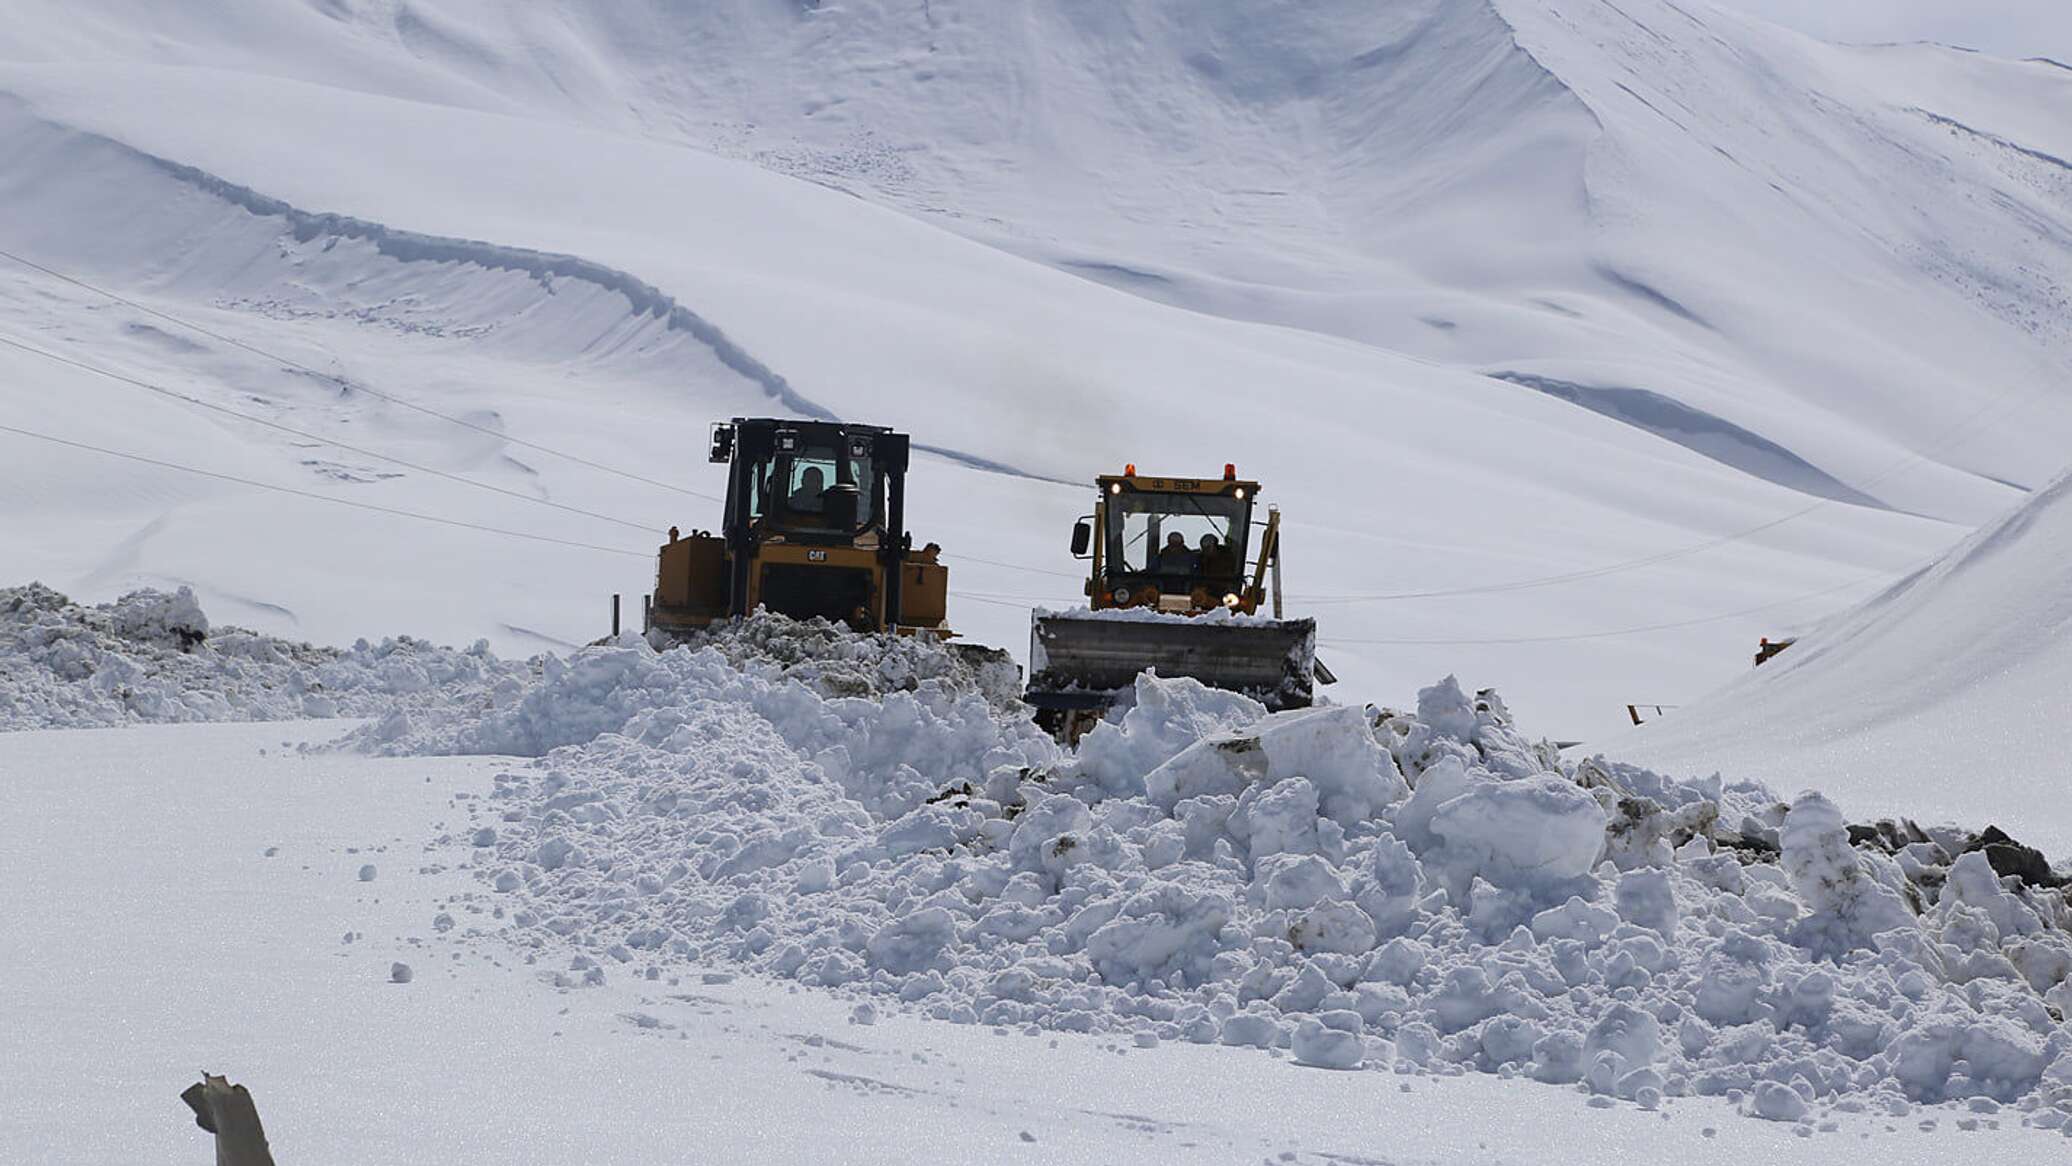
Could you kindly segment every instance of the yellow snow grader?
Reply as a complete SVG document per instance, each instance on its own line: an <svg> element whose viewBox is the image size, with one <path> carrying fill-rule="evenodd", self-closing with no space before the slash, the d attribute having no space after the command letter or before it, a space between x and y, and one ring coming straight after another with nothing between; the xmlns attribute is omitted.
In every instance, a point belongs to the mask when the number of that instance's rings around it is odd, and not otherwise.
<svg viewBox="0 0 2072 1166"><path fill-rule="evenodd" d="M1260 487L1227 464L1220 479L1141 476L1131 464L1122 474L1097 476L1095 511L1074 526L1071 551L1089 565L1087 610L1034 613L1027 701L1037 709L1039 722L1062 740L1073 741L1132 689L1138 673L1151 668L1164 677L1191 677L1214 687L1249 694L1275 710L1309 706L1318 680L1331 681L1314 659L1315 620L1282 618L1280 515L1270 506L1263 524L1253 522ZM1270 600L1271 616L1259 613Z"/></svg>
<svg viewBox="0 0 2072 1166"><path fill-rule="evenodd" d="M905 527L905 477L909 461L909 438L882 427L832 421L738 418L712 426L709 460L729 467L721 527L683 537L672 527L668 544L660 549L655 594L645 614L645 631L676 638L761 608L796 618L823 617L861 631L949 635L945 620L947 573L934 543L915 551Z"/></svg>

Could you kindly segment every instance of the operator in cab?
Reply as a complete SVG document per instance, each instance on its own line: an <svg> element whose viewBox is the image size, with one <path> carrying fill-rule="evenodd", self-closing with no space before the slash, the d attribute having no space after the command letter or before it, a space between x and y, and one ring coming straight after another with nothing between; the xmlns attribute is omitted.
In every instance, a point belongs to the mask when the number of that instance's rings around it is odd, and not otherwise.
<svg viewBox="0 0 2072 1166"><path fill-rule="evenodd" d="M1232 551L1213 533L1204 533L1199 541L1198 556L1200 575L1214 579L1223 579L1235 577L1239 574L1239 567Z"/></svg>
<svg viewBox="0 0 2072 1166"><path fill-rule="evenodd" d="M809 466L802 473L799 481L787 503L791 510L798 513L819 513L824 509L825 475L818 466Z"/></svg>
<svg viewBox="0 0 2072 1166"><path fill-rule="evenodd" d="M1156 569L1161 574L1190 576L1197 573L1200 563L1199 557L1187 544L1185 535L1176 531L1169 534L1164 545L1157 558Z"/></svg>

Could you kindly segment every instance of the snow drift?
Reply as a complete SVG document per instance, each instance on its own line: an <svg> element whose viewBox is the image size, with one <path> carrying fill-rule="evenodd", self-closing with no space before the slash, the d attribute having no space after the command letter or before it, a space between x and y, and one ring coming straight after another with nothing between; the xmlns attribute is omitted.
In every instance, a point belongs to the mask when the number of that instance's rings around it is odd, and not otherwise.
<svg viewBox="0 0 2072 1166"><path fill-rule="evenodd" d="M935 645L768 617L718 629L698 645L658 652L636 636L522 666L399 640L332 654L211 626L188 594L142 593L90 610L34 586L6 594L8 727L354 713L371 716L343 745L398 756L471 752L521 755L443 844L460 849L481 890L443 910L433 932L514 944L564 988L726 962L824 987L888 996L953 1021L1276 1048L1319 1068L1518 1074L1652 1107L1679 1095L1727 1095L1767 1119L1961 1101L1975 1111L2017 1105L2028 1122L2062 1127L2072 1109L2072 911L2067 872L2003 837L1889 822L1857 828L1818 793L1786 802L1754 782L1682 781L1600 758L1573 764L1521 734L1496 693L1467 694L1450 678L1421 692L1414 712L1329 706L1270 715L1249 698L1144 675L1133 705L1066 754L1032 725L1009 668Z"/></svg>
<svg viewBox="0 0 2072 1166"><path fill-rule="evenodd" d="M468 834L483 885L477 924L566 960L571 986L613 974L657 975L686 961L735 961L821 986L858 986L920 1004L945 1019L1287 1047L1306 1062L1511 1071L1649 1103L1684 1093L1745 1093L1752 1113L1797 1119L1818 1104L1887 1107L1974 1097L1998 1105L2045 1095L2072 1038L2063 1028L2072 913L2061 893L2002 880L1970 839L1921 840L1890 856L1853 848L1843 817L1816 794L1786 806L1758 785L1686 784L1603 761L1572 767L1518 735L1493 693L1470 700L1450 681L1424 692L1417 715L1327 708L1269 716L1241 697L1144 677L1137 706L1065 757L1001 694L908 641L874 663L870 642L775 621L756 626L757 649L655 652L636 641L551 663L532 689L485 711L476 684L357 732L353 741L386 752L470 750L546 754L535 766L505 774Z"/></svg>
<svg viewBox="0 0 2072 1166"><path fill-rule="evenodd" d="M1853 828L1817 793L1786 803L1755 783L1684 782L1602 759L1573 764L1519 734L1495 693L1467 696L1451 678L1421 693L1415 714L1329 706L1270 715L1244 697L1144 675L1135 705L1063 756L1015 709L946 674L875 700L829 693L825 684L753 663L737 670L716 647L661 654L639 644L588 651L520 703L597 736L500 775L466 835L482 890L466 907L470 927L532 949L549 980L571 988L617 976L663 977L688 964L736 963L813 985L888 995L953 1021L1279 1048L1317 1067L1518 1074L1653 1106L1675 1095L1732 1095L1758 1116L1796 1121L1830 1108L1906 1113L1915 1104L2015 1105L2059 1125L2072 1098L2072 903L2047 865L2030 882L1995 870L2008 854L1961 832L1882 826L1891 845L1852 845ZM426 708L406 733L362 733L359 742L387 751L444 750L510 721L474 713Z"/></svg>
<svg viewBox="0 0 2072 1166"><path fill-rule="evenodd" d="M2067 757L2072 757L2072 724L2066 720L2066 693L2072 693L2072 475L2067 473L1936 561L1872 599L1818 627L1772 661L1703 701L1606 745L1656 767L1686 772L1722 771L1790 786L1814 781L1860 813L1906 812L1916 817L2021 822L2025 833L2057 853L2072 851L2072 799L2066 796Z"/></svg>
<svg viewBox="0 0 2072 1166"><path fill-rule="evenodd" d="M499 661L480 643L464 653L403 636L341 650L296 643L232 627L212 627L190 589L133 592L112 603L82 607L46 586L0 588L0 731L45 728L107 727L135 723L321 718L383 714L416 694L443 692L460 683L517 690L527 666Z"/></svg>

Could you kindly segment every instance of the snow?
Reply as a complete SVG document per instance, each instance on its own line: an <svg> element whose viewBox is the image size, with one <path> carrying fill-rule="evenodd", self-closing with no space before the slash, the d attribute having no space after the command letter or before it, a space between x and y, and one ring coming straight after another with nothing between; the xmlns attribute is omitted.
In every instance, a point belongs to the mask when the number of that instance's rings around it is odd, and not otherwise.
<svg viewBox="0 0 2072 1166"><path fill-rule="evenodd" d="M1471 0L1218 7L1185 21L1153 5L1039 7L1025 18L988 5L568 5L549 14L495 0L444 7L29 3L0 35L5 149L25 159L0 189L18 253L214 331L214 338L10 263L0 289L21 341L424 469L295 439L8 348L17 427L337 498L612 548L589 551L419 523L5 436L15 507L0 523L19 572L91 601L186 583L219 617L277 635L343 645L367 626L409 627L516 656L593 639L609 592L638 596L662 529L710 522L710 504L551 456L537 445L711 495L717 473L684 462L683 436L729 414L818 409L905 426L930 447L914 476L913 524L954 566L953 624L973 639L1021 651L1027 607L1062 605L1078 588L1062 547L1092 474L1131 462L1182 472L1236 460L1285 509L1293 614L1320 616L1323 653L1353 698L1379 698L1463 669L1530 703L1565 739L1611 728L1627 699L1677 700L1733 675L1754 637L1819 614L1907 568L2056 468L2072 416L2044 388L2062 380L2061 256L2047 238L2065 87L2048 66L1820 47L1726 15L1657 3L1567 6ZM429 469L613 518L609 524L473 489ZM1591 641L1586 661L1553 637L1682 624ZM456 427L355 387L425 404L478 427ZM1151 387L1182 385L1197 407L1175 414ZM1835 503L1836 484L1888 507Z"/></svg>
<svg viewBox="0 0 2072 1166"><path fill-rule="evenodd" d="M635 635L516 670L491 658L384 688L392 709L345 734L345 748L399 757L478 752L533 759L493 772L488 796L458 800L437 838L473 880L435 915L433 934L482 937L548 966L551 984L584 990L625 977L649 983L718 965L871 996L965 1024L1287 1050L1305 1066L1526 1075L1649 1107L1694 1096L1748 1098L1752 1114L1805 1116L1767 1084L1784 1086L1822 1114L1982 1099L2034 1109L2056 1097L2045 1074L2072 1049L2072 1033L2050 1009L2072 969L2072 917L2061 894L2000 877L1968 834L1906 844L1907 862L1851 843L1842 813L1816 793L1785 806L1758 786L1690 783L1599 760L1573 764L1519 734L1502 699L1447 679L1418 693L1419 715L1331 706L1274 714L1191 681L1139 677L1137 703L1089 737L1084 755L1063 754L991 672L928 640L863 636L768 616L660 652ZM210 642L164 647L163 624L62 607L77 624L138 624L145 638L100 642L102 671L142 672L122 651L238 673ZM143 593L116 609L201 615L181 598ZM14 675L50 671L31 643L14 654ZM268 686L298 692L309 683L285 665ZM374 884L378 864L361 860L355 882Z"/></svg>
<svg viewBox="0 0 2072 1166"><path fill-rule="evenodd" d="M207 1160L208 1143L174 1099L202 1063L250 1087L282 1161L431 1163L480 1158L643 1162L696 1150L736 1162L998 1160L1033 1142L1049 1160L1254 1162L1282 1155L1478 1163L1517 1159L1815 1163L1858 1152L1893 1161L1939 1160L1956 1151L2048 1158L2063 1141L2047 1110L1934 1114L1934 1133L1877 1113L1835 1114L1836 1132L1801 1139L1790 1126L1739 1120L1723 1098L1668 1100L1661 1111L1586 1108L1580 1096L1476 1073L1457 1077L1321 1073L1246 1050L1172 1040L1149 1047L1066 1033L1002 1036L706 966L658 981L611 975L599 986L563 990L478 930L485 921L451 899L471 891L464 835L427 837L428 823L457 828L456 807L491 792L502 758L390 759L292 748L332 738L336 724L221 724L0 735L0 783L39 812L22 818L1 861L16 892L0 903L0 969L9 985L0 1018L58 1089L10 1092L0 1103L0 1154L82 1163ZM352 877L362 852L384 846L398 877L375 894ZM426 924L443 911L467 922L443 935ZM80 847L84 836L122 839L120 847ZM1960 1114L1982 1125L1953 1143ZM391 982L394 963L414 969L409 984ZM223 926L225 904L237 904L237 926Z"/></svg>
<svg viewBox="0 0 2072 1166"><path fill-rule="evenodd" d="M388 711L400 697L461 681L487 688L504 679L515 685L526 666L501 663L481 644L463 653L404 637L373 644L361 640L345 651L289 642L232 627L212 627L191 590L133 592L109 604L81 607L49 588L33 585L0 589L0 654L10 665L0 676L0 728L107 726L136 722L295 719Z"/></svg>
<svg viewBox="0 0 2072 1166"><path fill-rule="evenodd" d="M1035 4L331 3L19 2L0 32L0 241L1 376L0 541L18 586L0 601L1 782L22 814L4 849L0 1021L64 1088L0 1101L0 1155L118 1162L192 1156L198 1133L135 1100L189 1081L198 1055L253 1085L285 1160L714 1159L1195 1160L1721 1160L1946 1159L1955 1147L2041 1158L2072 1129L2072 919L2046 856L2063 858L2064 531L2067 406L2066 71L1920 46L1842 49L1671 0ZM1285 510L1293 614L1316 617L1344 706L1277 714L1188 682L1141 678L1134 702L1067 754L1031 726L1002 664L766 619L672 650L602 633L604 594L640 595L662 529L711 523L718 472L684 456L715 416L848 415L914 432L913 527L953 565L952 623L971 641L1021 648L1027 611L1068 604L1082 578L1061 547L1093 474L1129 463L1185 474L1234 460ZM1495 691L1463 689L1450 672L1493 682L1563 738L1605 733L1634 698L1687 706L1588 759L1525 736ZM1752 644L1877 591L1714 699ZM388 626L474 647L355 637ZM1989 817L2045 853L1969 832ZM352 726L198 724L348 716Z"/></svg>
<svg viewBox="0 0 2072 1166"><path fill-rule="evenodd" d="M2054 857L2072 852L2072 800L2061 795L2072 737L2063 714L2063 694L2072 690L2072 594L2065 585L2072 558L2072 475L2065 475L1925 567L1865 603L1820 625L1774 659L1701 701L1634 732L1597 742L1618 755L1662 770L1690 774L1719 771L1787 786L1817 772L1821 788L1856 816L1904 815L1926 823L1991 821Z"/></svg>
<svg viewBox="0 0 2072 1166"><path fill-rule="evenodd" d="M494 771L487 796L456 801L434 844L454 850L473 887L448 897L434 935L465 931L558 969L549 980L564 988L659 980L695 967L739 967L817 988L866 993L949 1022L1287 1050L1307 1066L1527 1075L1650 1107L1695 1095L1750 1098L1750 1113L1797 1111L1772 1088L1781 1083L1822 1114L1985 1099L2029 1111L2056 1095L2046 1075L2072 1044L2056 1002L2072 972L2072 909L2051 886L2002 879L1984 842L1960 831L1853 846L1847 821L1830 800L1808 792L1787 805L1759 785L1681 781L1601 759L1569 762L1518 730L1504 700L1448 678L1417 693L1416 714L1338 706L1266 714L1254 701L1145 673L1135 702L1068 755L1037 728L996 669L924 638L859 636L821 623L766 616L660 651L633 634L527 666L428 648L368 669L364 649L298 654L250 633L215 627L196 642L168 630L207 625L191 596L136 593L109 610L67 606L46 590L18 590L25 625L92 637L94 655L54 654L17 634L6 671L31 692L101 692L100 702L18 702L13 728L50 723L47 706L80 707L116 723L140 716L95 682L179 665L201 692L254 688L246 658L272 662L256 687L288 701L322 674L384 678L352 692L372 715L338 742L345 749L400 758L461 753L532 759ZM163 711L162 720L253 717L295 706L222 700ZM355 882L377 882L378 865L361 859Z"/></svg>
<svg viewBox="0 0 2072 1166"><path fill-rule="evenodd" d="M1092 622L1149 623L1227 623L1239 626L1275 626L1283 622L1265 614L1249 614L1221 607L1196 615L1158 611L1148 607L1098 609L1072 608L1057 610L1038 608L1031 610L1034 619L1067 619Z"/></svg>

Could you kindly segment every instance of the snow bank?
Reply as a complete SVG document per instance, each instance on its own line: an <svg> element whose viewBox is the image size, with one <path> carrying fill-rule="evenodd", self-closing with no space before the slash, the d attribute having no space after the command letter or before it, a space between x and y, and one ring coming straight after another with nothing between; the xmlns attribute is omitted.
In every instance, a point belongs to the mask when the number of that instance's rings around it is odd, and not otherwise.
<svg viewBox="0 0 2072 1166"><path fill-rule="evenodd" d="M1316 1068L1522 1075L1648 1106L1685 1095L1726 1095L1760 1118L1817 1122L1826 1111L1958 1103L1983 1112L2012 1104L2037 1125L2072 1126L2072 907L2065 872L2003 836L1889 822L1853 826L1818 793L1785 802L1758 784L1680 781L1597 757L1575 764L1521 734L1495 693L1468 694L1450 678L1421 692L1414 712L1328 707L1266 715L1257 703L1186 681L1140 676L1134 701L1068 755L1034 728L998 660L915 639L856 636L824 624L761 617L662 652L633 636L526 667L400 640L333 653L208 626L189 596L146 594L88 610L33 586L4 593L4 723L17 726L356 712L373 718L344 741L367 752L524 754L452 836L481 890L445 911L524 949L566 988L720 963L903 1002L952 1021L1282 1049Z"/></svg>
<svg viewBox="0 0 2072 1166"><path fill-rule="evenodd" d="M560 707L566 725L608 707L621 726L501 775L472 835L479 923L530 949L564 985L720 963L899 1000L951 1021L1286 1049L1298 1063L1325 1068L1517 1074L1648 1105L1694 1094L1733 1096L1752 1115L1793 1122L1872 1105L1896 1114L1920 1104L2020 1105L2044 1122L2072 1110L2071 906L2059 890L2000 878L1970 836L1852 847L1850 826L1817 794L1787 804L1759 786L1682 782L1596 758L1576 765L1521 735L1495 693L1468 695L1450 679L1421 693L1416 714L1329 707L1277 714L1190 681L1140 677L1134 703L1066 755L1032 733L1015 708L969 690L952 667L876 700L833 694L766 660L630 647L598 650L543 678L516 707ZM484 717L438 745L503 745L517 712Z"/></svg>
<svg viewBox="0 0 2072 1166"><path fill-rule="evenodd" d="M0 730L109 726L129 723L288 719L378 715L410 700L449 700L453 692L484 689L505 681L515 693L528 666L500 661L481 643L463 653L402 636L373 644L363 640L346 651L320 648L228 627L212 628L190 589L133 592L110 604L83 608L46 586L35 584L0 590Z"/></svg>

